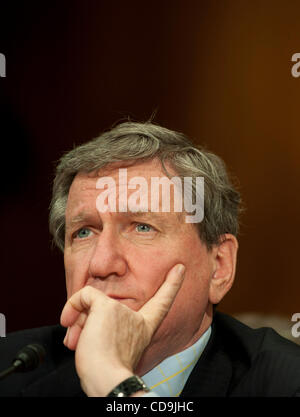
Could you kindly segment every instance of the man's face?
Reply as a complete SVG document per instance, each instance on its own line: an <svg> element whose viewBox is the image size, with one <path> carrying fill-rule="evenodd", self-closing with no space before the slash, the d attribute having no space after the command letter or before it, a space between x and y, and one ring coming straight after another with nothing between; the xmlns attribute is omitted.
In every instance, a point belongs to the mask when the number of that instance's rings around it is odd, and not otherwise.
<svg viewBox="0 0 300 417"><path fill-rule="evenodd" d="M155 293L164 281L170 269L179 263L185 265L186 269L184 281L168 314L156 332L147 351L149 358L163 358L167 355L175 353L194 343L209 325L208 308L208 293L213 272L213 258L199 238L195 225L185 222L184 213L175 213L171 205L171 212L109 212L103 213L99 212L96 205L97 197L104 191L96 188L97 180L105 175L114 179L116 186L116 202L124 184L119 184L119 167L111 169L105 168L96 173L90 174L79 173L75 178L70 189L66 212L65 264L67 293L68 298L83 287L89 284L136 311L140 309ZM151 177L166 177L157 159L146 162L139 162L132 166L127 166L127 176L128 182L133 177L145 177L150 189ZM128 197L136 190L128 190Z"/></svg>

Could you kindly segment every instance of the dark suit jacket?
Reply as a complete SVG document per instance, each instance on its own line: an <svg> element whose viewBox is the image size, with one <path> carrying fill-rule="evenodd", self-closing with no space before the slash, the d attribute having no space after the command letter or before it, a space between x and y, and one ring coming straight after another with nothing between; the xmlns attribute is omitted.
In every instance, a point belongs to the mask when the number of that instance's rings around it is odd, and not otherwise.
<svg viewBox="0 0 300 417"><path fill-rule="evenodd" d="M211 337L201 357L192 372L181 396L186 397L195 397L256 396L262 397L269 396L297 396L300 391L300 346L293 343L283 338L270 328L252 329L229 316L216 312L213 320ZM0 397L8 396L61 397L75 397L86 396L81 389L79 379L76 373L74 362L74 353L65 348L62 343L66 330L60 326L56 325L12 333L5 338L0 338L0 370L9 367L16 352L27 344L36 342L44 345L47 352L47 359L38 369L29 372L10 375L0 382Z"/></svg>

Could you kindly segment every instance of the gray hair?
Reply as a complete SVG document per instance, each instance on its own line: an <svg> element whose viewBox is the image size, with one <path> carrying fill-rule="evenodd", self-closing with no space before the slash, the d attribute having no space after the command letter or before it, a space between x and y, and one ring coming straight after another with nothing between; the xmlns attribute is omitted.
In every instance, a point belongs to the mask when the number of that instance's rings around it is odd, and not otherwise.
<svg viewBox="0 0 300 417"><path fill-rule="evenodd" d="M150 160L155 158L159 159L165 172L169 176L165 166L166 161L181 178L188 176L194 178L199 176L204 178L204 220L196 225L201 239L209 249L220 242L220 238L226 233L230 233L236 236L239 229L240 195L229 178L224 162L216 155L192 144L186 136L149 122L142 123L130 122L124 122L103 133L98 137L73 149L61 158L57 167L54 181L49 220L50 231L53 236L55 244L63 251L65 234L65 214L69 190L77 173L81 172L88 173L100 169L113 162Z"/></svg>

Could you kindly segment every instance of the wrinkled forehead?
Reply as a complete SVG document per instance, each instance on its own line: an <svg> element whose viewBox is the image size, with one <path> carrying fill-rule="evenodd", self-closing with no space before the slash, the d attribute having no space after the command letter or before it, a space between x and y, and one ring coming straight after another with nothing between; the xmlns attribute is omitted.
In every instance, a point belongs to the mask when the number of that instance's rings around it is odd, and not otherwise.
<svg viewBox="0 0 300 417"><path fill-rule="evenodd" d="M129 178L136 175L140 175L150 179L151 175L152 176L166 177L166 172L163 167L161 161L157 158L146 160L120 161L111 163L103 167L88 174L89 177L93 178L109 176L114 176L117 180L118 174L120 169L126 169ZM170 175L177 175L175 170L171 165L169 161L165 161L164 165Z"/></svg>
<svg viewBox="0 0 300 417"><path fill-rule="evenodd" d="M71 209L88 207L90 209L97 209L99 214L104 213L146 212L175 214L180 218L183 213L195 213L185 217L186 223L200 223L204 217L204 178L196 177L196 185L193 185L193 179L189 177L180 178L169 165L165 167L169 175L167 176L165 170L159 160L155 159L150 161L142 161L132 164L112 164L90 173L78 173L71 186L67 206L66 217ZM195 203L193 196L193 188L196 188L195 197Z"/></svg>
<svg viewBox="0 0 300 417"><path fill-rule="evenodd" d="M99 195L102 194L102 200L110 200L114 198L118 201L125 198L131 203L131 209L134 205L134 201L140 210L143 210L143 203L151 212L151 207L157 210L157 204L161 209L162 199L162 187L170 193L168 199L173 200L174 185L166 175L161 163L157 158L149 161L128 161L112 163L104 167L89 173L79 172L75 177L70 187L68 199L67 210L75 204L84 204L85 200L90 203L92 198L99 200ZM170 165L166 163L167 172L173 175L177 175Z"/></svg>
<svg viewBox="0 0 300 417"><path fill-rule="evenodd" d="M74 192L90 190L96 190L100 180L104 178L111 178L117 186L120 185L127 185L132 179L139 178L145 179L150 186L153 178L165 179L166 181L168 178L159 158L156 158L151 160L145 161L137 160L139 161L124 161L111 163L101 168L88 173L82 172L77 173L71 185L69 193L73 198ZM178 175L172 167L169 162L165 162L165 166L169 175L174 176Z"/></svg>

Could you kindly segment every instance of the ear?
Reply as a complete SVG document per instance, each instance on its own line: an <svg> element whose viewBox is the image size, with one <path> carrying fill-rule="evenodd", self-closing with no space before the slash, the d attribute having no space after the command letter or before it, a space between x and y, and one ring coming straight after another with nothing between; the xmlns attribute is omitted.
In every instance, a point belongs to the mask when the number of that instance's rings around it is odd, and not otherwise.
<svg viewBox="0 0 300 417"><path fill-rule="evenodd" d="M235 274L238 245L237 239L233 235L229 234L224 234L221 238L220 243L213 248L214 270L211 279L209 291L209 301L213 304L218 304L230 289L233 283Z"/></svg>

